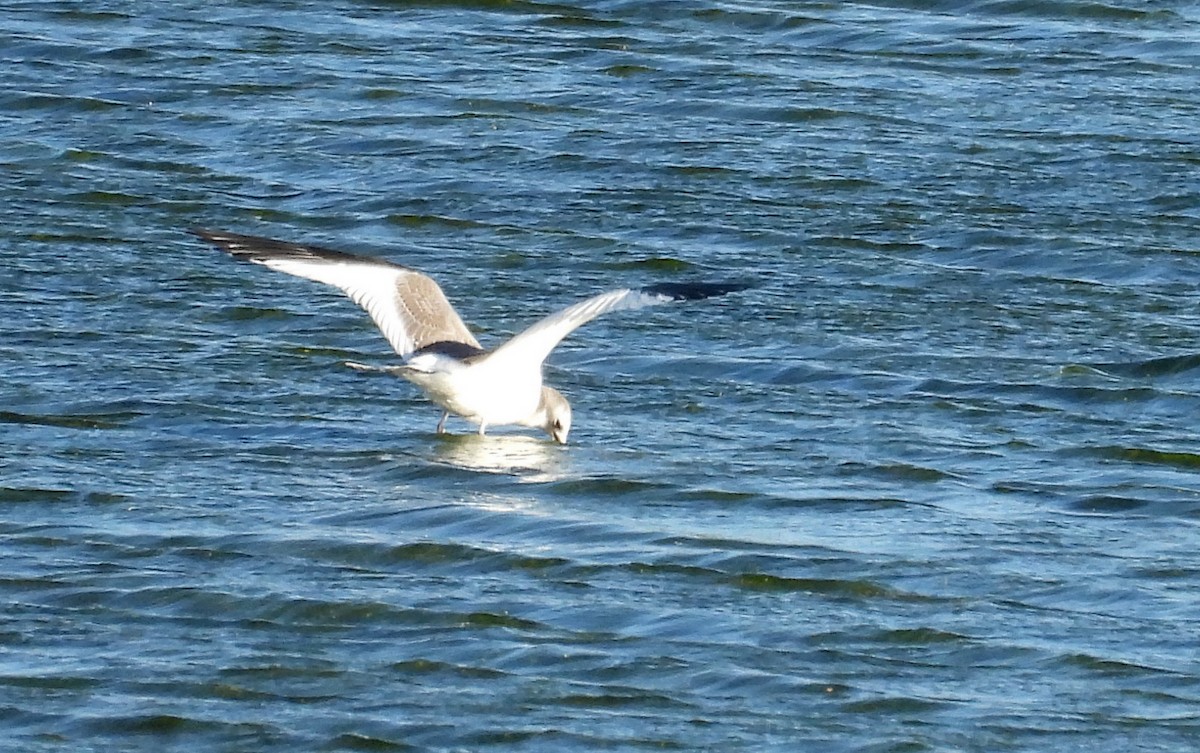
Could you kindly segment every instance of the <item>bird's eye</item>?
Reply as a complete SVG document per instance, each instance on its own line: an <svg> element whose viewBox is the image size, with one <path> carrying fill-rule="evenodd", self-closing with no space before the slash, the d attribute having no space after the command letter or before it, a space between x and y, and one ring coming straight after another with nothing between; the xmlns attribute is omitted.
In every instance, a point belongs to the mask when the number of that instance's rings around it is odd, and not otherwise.
<svg viewBox="0 0 1200 753"><path fill-rule="evenodd" d="M562 425L561 420L556 420L553 426L555 430L560 430L562 429Z"/></svg>

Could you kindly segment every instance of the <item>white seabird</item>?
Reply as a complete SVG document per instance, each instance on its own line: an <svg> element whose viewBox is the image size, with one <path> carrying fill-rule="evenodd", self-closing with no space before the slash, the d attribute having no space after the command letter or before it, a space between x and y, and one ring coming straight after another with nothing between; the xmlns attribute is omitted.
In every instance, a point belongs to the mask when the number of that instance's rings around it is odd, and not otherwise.
<svg viewBox="0 0 1200 753"><path fill-rule="evenodd" d="M566 443L572 420L570 404L560 392L543 384L542 369L545 359L564 337L590 320L610 311L629 310L675 301L702 299L744 289L745 285L720 283L659 284L640 289L620 289L604 292L547 316L492 350L485 350L471 333L434 280L416 270L380 259L254 236L197 229L192 232L240 259L339 288L364 309L403 360L403 366L388 369L419 386L431 400L445 409L436 430L444 434L446 420L452 413L477 424L481 436L489 426L513 424L545 430L557 443Z"/></svg>

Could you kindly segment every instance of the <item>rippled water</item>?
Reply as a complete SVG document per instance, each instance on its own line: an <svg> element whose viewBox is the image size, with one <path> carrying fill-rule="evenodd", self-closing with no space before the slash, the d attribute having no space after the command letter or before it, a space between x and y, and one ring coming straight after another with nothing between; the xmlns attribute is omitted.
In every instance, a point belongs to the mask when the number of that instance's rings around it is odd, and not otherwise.
<svg viewBox="0 0 1200 753"><path fill-rule="evenodd" d="M1052 1L947 3L127 2L10 2L0 13L0 253L0 747L15 750L441 750L1188 751L1199 741L1200 344L1200 14L1193 3ZM484 341L495 342L545 312L611 286L719 277L756 280L755 289L714 301L602 319L577 332L554 356L547 374L575 403L573 443L563 449L521 432L436 437L437 411L400 380L345 369L344 360L390 363L387 345L353 304L317 286L230 261L184 232L197 225L321 243L389 257L435 274Z"/></svg>

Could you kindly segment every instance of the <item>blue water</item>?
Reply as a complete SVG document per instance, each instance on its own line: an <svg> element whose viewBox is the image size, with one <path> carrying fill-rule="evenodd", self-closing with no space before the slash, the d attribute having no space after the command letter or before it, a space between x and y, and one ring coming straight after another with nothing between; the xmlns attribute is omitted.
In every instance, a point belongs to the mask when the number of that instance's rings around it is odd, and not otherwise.
<svg viewBox="0 0 1200 753"><path fill-rule="evenodd" d="M1200 440L1200 13L1194 3L1058 1L941 3L144 2L9 2L0 16L0 625L0 749L17 751L592 750L865 751L1193 751L1200 742ZM552 356L546 378L572 399L576 425L565 448L523 431L435 436L438 411L402 380L346 369L344 361L394 362L365 315L335 291L231 260L186 233L200 225L380 255L433 274L485 344L499 342L545 313L607 288L699 279L752 279L753 289L718 299L602 318L578 331Z"/></svg>

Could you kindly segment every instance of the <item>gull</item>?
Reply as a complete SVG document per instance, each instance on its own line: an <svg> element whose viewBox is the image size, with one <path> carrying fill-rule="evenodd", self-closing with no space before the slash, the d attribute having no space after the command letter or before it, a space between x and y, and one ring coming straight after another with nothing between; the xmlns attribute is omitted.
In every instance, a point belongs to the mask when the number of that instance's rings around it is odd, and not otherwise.
<svg viewBox="0 0 1200 753"><path fill-rule="evenodd" d="M446 421L452 413L478 425L480 436L491 426L512 425L541 429L559 444L566 444L573 416L569 403L558 390L543 384L542 365L554 348L572 331L602 314L678 301L702 299L742 290L747 286L733 283L662 283L638 289L616 289L599 294L544 317L493 350L484 350L432 278L412 268L381 259L319 247L242 234L195 229L191 232L239 259L338 288L365 310L402 360L403 366L386 368L418 386L443 412L435 431L444 434ZM354 368L373 370L360 364L347 363Z"/></svg>

